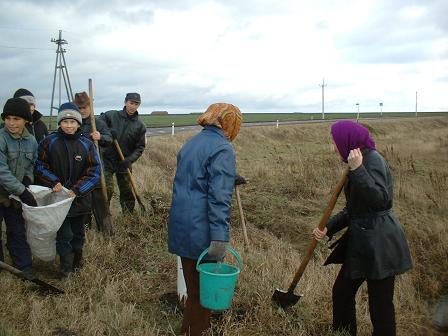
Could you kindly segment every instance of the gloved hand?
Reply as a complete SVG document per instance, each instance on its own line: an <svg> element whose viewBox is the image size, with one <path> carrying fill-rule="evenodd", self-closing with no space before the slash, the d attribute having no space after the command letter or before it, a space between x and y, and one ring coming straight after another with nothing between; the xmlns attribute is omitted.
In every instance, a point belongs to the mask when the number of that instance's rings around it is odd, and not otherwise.
<svg viewBox="0 0 448 336"><path fill-rule="evenodd" d="M112 136L113 139L117 139L117 133L115 129L110 128L110 132Z"/></svg>
<svg viewBox="0 0 448 336"><path fill-rule="evenodd" d="M24 191L19 197L21 201L29 206L36 207L37 205L37 203L34 197L30 191L27 190L26 187Z"/></svg>
<svg viewBox="0 0 448 336"><path fill-rule="evenodd" d="M30 177L28 176L24 176L23 181L22 179L22 183L26 188L29 187L32 183L32 181Z"/></svg>
<svg viewBox="0 0 448 336"><path fill-rule="evenodd" d="M218 260L222 260L224 257L226 253L228 242L222 241L211 241L210 245L208 249L208 255L212 258Z"/></svg>
<svg viewBox="0 0 448 336"><path fill-rule="evenodd" d="M129 168L131 168L131 162L126 159L123 160L118 162L118 166L119 170L124 171Z"/></svg>
<svg viewBox="0 0 448 336"><path fill-rule="evenodd" d="M247 182L247 181L245 177L238 174L236 174L234 183L235 187L237 185L246 184Z"/></svg>

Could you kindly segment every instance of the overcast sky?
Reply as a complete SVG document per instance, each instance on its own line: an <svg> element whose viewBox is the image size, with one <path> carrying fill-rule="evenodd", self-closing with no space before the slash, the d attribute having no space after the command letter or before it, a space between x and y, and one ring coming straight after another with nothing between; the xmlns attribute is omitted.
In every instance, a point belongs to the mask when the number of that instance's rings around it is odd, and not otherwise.
<svg viewBox="0 0 448 336"><path fill-rule="evenodd" d="M358 101L361 112L378 111L380 101L384 104L383 111L414 111L416 91L418 91L418 111L448 111L448 0L312 0L202 0L107 0L66 1L62 0L22 1L18 0L1 0L0 5L0 98L1 106L20 86L29 89L36 97L38 110L49 115L56 52L56 45L49 40L57 36L60 28L67 42L65 55L73 91L88 91L88 78L93 78L96 113L113 108L122 108L125 92L140 92L142 97L141 113L149 113L154 110L166 110L172 113L203 111L210 103L223 101L236 104L245 112L320 112L322 91L319 85L325 77L325 111L330 112L355 112Z"/></svg>

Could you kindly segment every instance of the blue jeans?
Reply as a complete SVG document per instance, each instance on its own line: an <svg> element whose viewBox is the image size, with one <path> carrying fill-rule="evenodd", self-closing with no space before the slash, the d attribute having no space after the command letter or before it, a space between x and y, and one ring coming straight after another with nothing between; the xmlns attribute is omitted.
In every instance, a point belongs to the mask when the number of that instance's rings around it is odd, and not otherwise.
<svg viewBox="0 0 448 336"><path fill-rule="evenodd" d="M83 248L85 237L85 229L84 225L86 221L86 215L79 215L81 216L70 217L66 217L62 225L57 233L56 242L56 248L57 252L60 256L64 256L70 253L76 252L80 252Z"/></svg>
<svg viewBox="0 0 448 336"><path fill-rule="evenodd" d="M32 258L31 251L26 239L25 223L20 210L15 209L11 207L5 207L4 205L0 205L0 260L3 261L4 259L1 235L2 235L1 228L1 223L4 219L6 225L7 247L14 266L24 272L32 272Z"/></svg>

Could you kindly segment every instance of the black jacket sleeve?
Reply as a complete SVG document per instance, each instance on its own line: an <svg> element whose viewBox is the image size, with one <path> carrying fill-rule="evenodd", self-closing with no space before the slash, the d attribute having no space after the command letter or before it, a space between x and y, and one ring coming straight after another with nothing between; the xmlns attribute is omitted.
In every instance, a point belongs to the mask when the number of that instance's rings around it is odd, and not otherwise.
<svg viewBox="0 0 448 336"><path fill-rule="evenodd" d="M97 130L101 135L99 142L98 142L100 146L105 147L113 143L112 135L107 125L102 119L98 118L96 118L96 126Z"/></svg>
<svg viewBox="0 0 448 336"><path fill-rule="evenodd" d="M391 202L392 193L391 178L388 173L389 169L385 161L375 153L375 154L369 156L363 164L355 170L349 172L349 178L355 190L356 195L361 195L363 201L373 209L379 211L386 209Z"/></svg>
<svg viewBox="0 0 448 336"><path fill-rule="evenodd" d="M108 111L100 114L99 120L104 121L106 124L109 129L111 126L111 120L110 115L112 112L113 111Z"/></svg>
<svg viewBox="0 0 448 336"><path fill-rule="evenodd" d="M142 154L145 148L146 144L146 129L144 125L145 124L142 124L138 132L138 140L136 144L135 148L133 152L126 156L126 160L127 160L132 163L136 161Z"/></svg>
<svg viewBox="0 0 448 336"><path fill-rule="evenodd" d="M349 220L348 212L346 208L344 208L344 209L335 215L330 218L327 224L327 235L331 240L333 236L333 235L338 232L344 228L348 226Z"/></svg>

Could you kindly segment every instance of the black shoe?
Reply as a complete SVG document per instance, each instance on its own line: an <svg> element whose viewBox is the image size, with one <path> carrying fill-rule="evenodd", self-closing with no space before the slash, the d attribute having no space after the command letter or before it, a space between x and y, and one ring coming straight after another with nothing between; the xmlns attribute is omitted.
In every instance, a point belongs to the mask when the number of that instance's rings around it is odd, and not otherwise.
<svg viewBox="0 0 448 336"><path fill-rule="evenodd" d="M62 256L60 256L60 272L61 280L65 280L71 276L73 272L73 267L74 253L69 253L69 254Z"/></svg>
<svg viewBox="0 0 448 336"><path fill-rule="evenodd" d="M83 265L82 250L78 251L76 251L74 252L73 265L73 271L75 272L79 271L82 267Z"/></svg>

